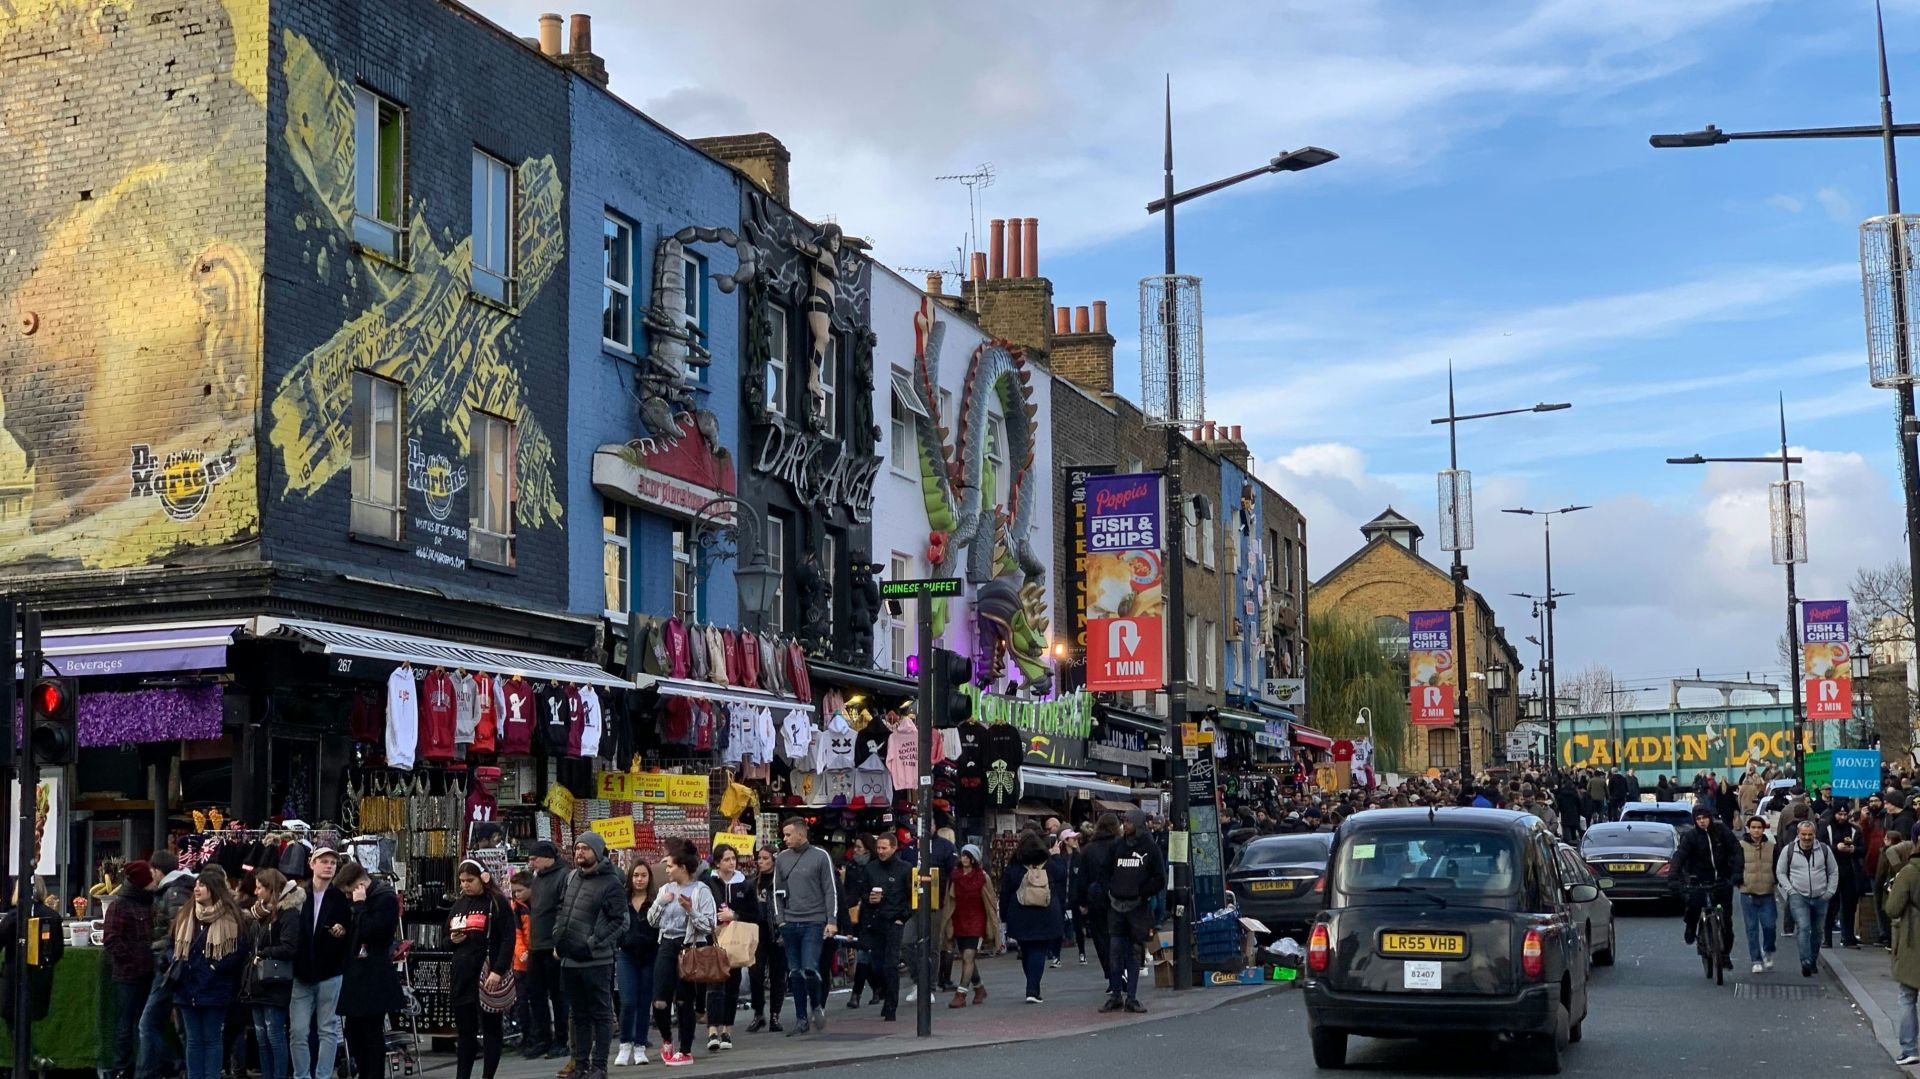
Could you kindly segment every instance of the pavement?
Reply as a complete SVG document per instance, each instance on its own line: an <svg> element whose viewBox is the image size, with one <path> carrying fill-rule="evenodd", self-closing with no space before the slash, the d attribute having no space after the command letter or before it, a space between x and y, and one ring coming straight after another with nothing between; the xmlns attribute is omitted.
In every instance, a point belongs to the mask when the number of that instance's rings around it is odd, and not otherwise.
<svg viewBox="0 0 1920 1079"><path fill-rule="evenodd" d="M1291 985L1204 987L1178 992L1140 987L1147 1015L1097 1012L1105 996L1105 985L1091 950L1086 967L1079 965L1073 949L1066 950L1059 970L1049 970L1042 982L1043 1004L1024 1003L1025 979L1016 955L981 960L980 967L989 998L981 1005L950 1010L951 994L935 994L932 1037L916 1038L914 1006L903 1002L897 1022L883 1022L873 1003L849 1010L846 990L829 997L827 1031L791 1037L770 1032L744 1033L753 1016L744 999L734 1030L734 1050L708 1053L704 1026L696 1028L693 1066L683 1070L704 1075L735 1077L794 1073L828 1067L866 1064L1054 1038L1096 1036L1132 1026L1153 1026L1230 1004L1286 991ZM527 1061L509 1048L496 1079L552 1079L560 1060ZM664 1070L658 1059L658 1032L651 1032L653 1063L645 1069L610 1069L611 1075L632 1078ZM430 1053L422 1055L421 1071L431 1073L453 1068L452 1054ZM791 1026L791 1001L782 1018Z"/></svg>
<svg viewBox="0 0 1920 1079"><path fill-rule="evenodd" d="M1871 1025L1876 1039L1892 1060L1899 1058L1897 1027L1900 1009L1898 995L1900 986L1891 973L1892 956L1890 951L1876 946L1864 946L1856 949L1823 949L1820 955L1822 966L1830 971ZM1920 1075L1920 1066L1903 1069L1910 1074Z"/></svg>

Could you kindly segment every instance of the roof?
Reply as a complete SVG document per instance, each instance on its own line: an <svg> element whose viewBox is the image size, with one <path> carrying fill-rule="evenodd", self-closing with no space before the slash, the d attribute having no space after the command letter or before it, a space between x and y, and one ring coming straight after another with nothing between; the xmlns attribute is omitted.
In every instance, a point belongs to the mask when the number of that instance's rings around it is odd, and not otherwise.
<svg viewBox="0 0 1920 1079"><path fill-rule="evenodd" d="M1410 531L1417 537L1423 537L1424 533L1418 524L1401 515L1390 504L1383 512L1359 528L1365 537L1385 530Z"/></svg>
<svg viewBox="0 0 1920 1079"><path fill-rule="evenodd" d="M1418 807L1367 810L1353 814L1342 825L1342 833L1379 827L1398 829L1444 823L1450 827L1464 826L1492 831L1545 826L1533 814L1521 811L1467 807L1441 806L1434 809Z"/></svg>

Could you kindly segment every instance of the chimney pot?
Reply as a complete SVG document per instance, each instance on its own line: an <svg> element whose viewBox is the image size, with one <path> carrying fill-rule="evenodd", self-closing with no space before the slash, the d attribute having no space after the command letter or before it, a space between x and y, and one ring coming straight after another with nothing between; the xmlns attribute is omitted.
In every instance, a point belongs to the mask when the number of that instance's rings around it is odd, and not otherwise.
<svg viewBox="0 0 1920 1079"><path fill-rule="evenodd" d="M1037 237L1038 219L1029 217L1024 219L1024 259L1020 276L1027 278L1037 278L1038 252L1038 242Z"/></svg>
<svg viewBox="0 0 1920 1079"><path fill-rule="evenodd" d="M1234 425L1232 429L1232 440L1236 442L1243 442L1242 433L1242 425Z"/></svg>
<svg viewBox="0 0 1920 1079"><path fill-rule="evenodd" d="M1066 306L1058 306L1055 310L1055 334L1064 335L1071 333L1071 319L1070 308Z"/></svg>
<svg viewBox="0 0 1920 1079"><path fill-rule="evenodd" d="M988 272L988 279L995 280L1004 277L1006 265L1005 253L1006 219L991 219L990 224L990 248Z"/></svg>
<svg viewBox="0 0 1920 1079"><path fill-rule="evenodd" d="M1107 333L1107 302L1103 300L1097 300L1092 303L1092 328L1093 332L1102 334Z"/></svg>
<svg viewBox="0 0 1920 1079"><path fill-rule="evenodd" d="M1023 231L1020 219L1009 219L1007 233L1007 270L1005 276L1012 278L1024 277L1025 260L1023 241Z"/></svg>
<svg viewBox="0 0 1920 1079"><path fill-rule="evenodd" d="M929 295L938 296L942 294L943 288L943 273L936 271L929 271L926 276L926 290Z"/></svg>
<svg viewBox="0 0 1920 1079"><path fill-rule="evenodd" d="M971 253L970 267L972 279L977 282L986 278L988 264L987 260L988 256L985 252L976 251Z"/></svg>
<svg viewBox="0 0 1920 1079"><path fill-rule="evenodd" d="M556 13L546 13L539 16L539 43L542 54L551 57L558 57L561 53L561 36L562 16Z"/></svg>
<svg viewBox="0 0 1920 1079"><path fill-rule="evenodd" d="M591 16L587 14L574 14L570 16L569 31L569 53L583 55L592 52L591 29Z"/></svg>
<svg viewBox="0 0 1920 1079"><path fill-rule="evenodd" d="M1074 332L1082 334L1090 332L1090 325L1089 308L1085 306L1076 306L1074 310Z"/></svg>

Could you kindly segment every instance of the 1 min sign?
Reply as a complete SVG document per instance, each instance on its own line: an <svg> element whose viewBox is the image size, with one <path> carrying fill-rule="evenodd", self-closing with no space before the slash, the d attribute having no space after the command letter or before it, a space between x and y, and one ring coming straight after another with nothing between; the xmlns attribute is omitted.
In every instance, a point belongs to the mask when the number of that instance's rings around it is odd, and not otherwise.
<svg viewBox="0 0 1920 1079"><path fill-rule="evenodd" d="M918 579L886 581L880 583L882 598L909 598L923 596L943 597L956 596L961 593L961 580L956 578Z"/></svg>

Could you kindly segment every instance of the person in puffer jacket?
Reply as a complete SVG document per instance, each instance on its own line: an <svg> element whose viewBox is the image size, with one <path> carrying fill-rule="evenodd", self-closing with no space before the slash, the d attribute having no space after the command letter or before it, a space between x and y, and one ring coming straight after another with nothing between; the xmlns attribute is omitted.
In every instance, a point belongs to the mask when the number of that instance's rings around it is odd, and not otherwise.
<svg viewBox="0 0 1920 1079"><path fill-rule="evenodd" d="M588 830L574 847L575 869L565 880L554 927L554 947L558 953L571 1023L575 1061L584 1079L604 1079L609 1064L615 1024L612 994L616 950L630 918L621 874L608 858L604 837Z"/></svg>

